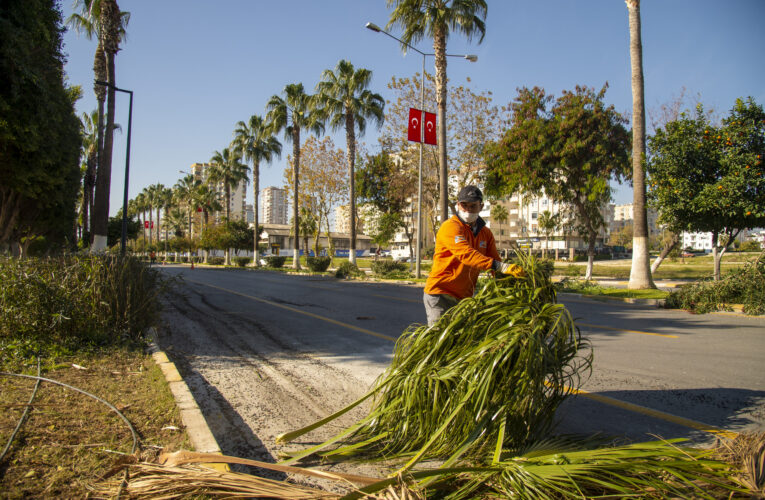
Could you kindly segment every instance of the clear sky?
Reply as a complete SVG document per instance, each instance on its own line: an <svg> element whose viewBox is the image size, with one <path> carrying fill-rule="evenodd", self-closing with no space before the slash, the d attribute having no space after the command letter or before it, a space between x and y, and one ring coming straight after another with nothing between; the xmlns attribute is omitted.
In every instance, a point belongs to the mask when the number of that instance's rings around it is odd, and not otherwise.
<svg viewBox="0 0 765 500"><path fill-rule="evenodd" d="M192 163L208 161L214 152L229 146L236 122L263 113L268 97L280 93L286 84L300 82L311 92L325 69L332 69L341 58L373 71L372 90L390 98L386 85L392 76L405 77L421 70L422 58L416 53L404 56L394 39L364 28L368 21L385 28L390 12L384 0L229 0L214 2L203 0L118 0L121 9L131 12L127 38L116 58L116 86L134 91L133 124L129 189L131 198L148 185L159 182L172 187ZM453 33L446 46L449 53L479 55L476 63L450 57L448 64L448 79L461 83L469 76L476 91L490 90L499 106L512 101L519 86L539 86L557 96L578 84L600 88L606 81L610 85L605 100L619 111L631 113L628 13L624 0L487 0L486 36L480 44ZM759 104L765 104L765 0L644 0L641 6L646 105L649 110L678 96L683 87L708 107L725 115L737 97L753 96ZM92 63L96 42L71 32L65 34L66 71L71 84L82 84L85 96L78 102L78 113L94 110ZM129 96L118 92L117 122L124 127L115 137L110 211L113 215L122 204ZM290 144L284 141L284 156L270 165L261 165L261 188L281 184ZM616 192L616 203L629 203L633 199L630 186L620 186ZM378 132L370 125L363 140L375 151ZM72 12L71 0L61 0L65 18ZM332 135L337 147L345 147L344 133ZM417 47L432 53L432 41L424 40ZM432 56L426 62L429 73L434 71Z"/></svg>

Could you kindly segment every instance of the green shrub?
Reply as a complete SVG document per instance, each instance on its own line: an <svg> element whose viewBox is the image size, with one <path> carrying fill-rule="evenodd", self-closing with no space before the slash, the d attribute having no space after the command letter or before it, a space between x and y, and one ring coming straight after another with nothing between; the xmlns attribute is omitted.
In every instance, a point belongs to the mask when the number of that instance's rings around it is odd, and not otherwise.
<svg viewBox="0 0 765 500"><path fill-rule="evenodd" d="M276 268L281 268L284 264L286 260L286 256L266 256L264 259L266 262L267 267Z"/></svg>
<svg viewBox="0 0 765 500"><path fill-rule="evenodd" d="M235 264L239 267L245 267L252 262L252 259L248 257L234 257L233 260Z"/></svg>
<svg viewBox="0 0 765 500"><path fill-rule="evenodd" d="M225 257L212 256L208 256L208 264L213 265L223 265L225 261Z"/></svg>
<svg viewBox="0 0 765 500"><path fill-rule="evenodd" d="M380 260L372 262L371 267L372 272L377 276L385 278L406 278L410 277L408 270L409 264L390 260Z"/></svg>
<svg viewBox="0 0 765 500"><path fill-rule="evenodd" d="M719 281L703 280L691 283L671 293L666 300L666 307L686 309L698 313L704 313L721 310L731 310L731 304L743 304L743 313L754 315L765 314L765 252L753 262L733 270L727 274Z"/></svg>
<svg viewBox="0 0 765 500"><path fill-rule="evenodd" d="M310 270L314 272L325 272L329 266L331 262L331 257L327 256L313 257L308 256L306 260L307 265Z"/></svg>
<svg viewBox="0 0 765 500"><path fill-rule="evenodd" d="M0 350L4 362L12 358L23 358L36 354L50 354L72 352L85 347L114 344L126 341L134 342L141 339L145 329L157 323L159 314L158 296L164 287L159 272L142 263L135 257L118 256L74 256L40 259L0 259Z"/></svg>
<svg viewBox="0 0 765 500"><path fill-rule="evenodd" d="M344 279L352 277L362 277L366 276L364 272L359 269L356 265L348 261L344 261L337 269L335 273L335 277L339 279Z"/></svg>

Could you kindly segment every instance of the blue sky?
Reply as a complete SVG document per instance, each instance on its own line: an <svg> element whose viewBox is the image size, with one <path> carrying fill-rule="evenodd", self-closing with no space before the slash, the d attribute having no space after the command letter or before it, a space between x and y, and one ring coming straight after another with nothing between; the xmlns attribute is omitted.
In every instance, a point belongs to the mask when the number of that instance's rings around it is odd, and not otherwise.
<svg viewBox="0 0 765 500"><path fill-rule="evenodd" d="M236 122L264 112L265 102L289 83L300 82L311 92L322 72L344 59L373 71L372 90L388 98L387 83L392 76L410 76L420 70L422 59L418 54L403 55L396 41L363 28L367 21L385 27L390 13L385 0L228 0L215 3L203 0L119 0L120 8L131 12L128 37L116 59L117 86L134 91L133 125L129 189L131 198L147 185L159 182L172 187L192 163L208 161L214 151L228 147ZM486 35L481 44L454 33L447 44L448 53L477 53L478 63L449 58L448 75L451 81L462 83L470 76L474 89L492 91L497 105L510 103L520 86L539 86L556 96L578 84L600 88L606 81L610 85L605 100L621 111L632 112L627 8L623 0L488 0ZM724 115L738 97L753 96L758 103L765 104L765 28L765 0L644 0L641 7L646 104L649 110L677 96L683 87L708 107ZM83 85L85 95L78 103L78 113L95 109L96 102L92 92L92 62L96 43L72 32L65 34L66 70L70 83ZM124 175L128 95L118 93L117 120L125 131L115 136L110 213L115 213L121 206ZM261 167L261 188L271 185L281 186L287 154L282 159ZM631 188L623 186L616 189L616 203L632 202ZM371 126L363 139L374 150L378 132ZM71 13L71 0L62 0L65 18ZM344 134L334 134L336 146L345 147ZM424 40L417 47L432 53L432 42ZM427 58L427 70L433 72L433 58ZM285 154L292 148L285 142Z"/></svg>

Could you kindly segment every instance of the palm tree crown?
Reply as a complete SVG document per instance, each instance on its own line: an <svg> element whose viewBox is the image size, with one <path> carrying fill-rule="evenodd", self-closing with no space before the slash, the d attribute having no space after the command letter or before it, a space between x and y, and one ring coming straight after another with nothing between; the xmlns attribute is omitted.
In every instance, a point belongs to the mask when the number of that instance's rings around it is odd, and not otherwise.
<svg viewBox="0 0 765 500"><path fill-rule="evenodd" d="M224 186L226 198L224 206L226 210L226 220L230 219L230 192L232 186L236 186L241 182L249 182L248 173L249 168L241 162L241 152L234 148L225 148L221 151L215 151L210 161L212 165L208 174L208 181L215 184L219 183Z"/></svg>
<svg viewBox="0 0 765 500"><path fill-rule="evenodd" d="M253 265L257 266L259 262L258 247L258 208L259 186L259 166L261 161L271 162L274 156L281 157L281 144L274 136L271 129L263 118L258 115L252 115L247 123L241 121L236 125L234 141L241 150L246 161L253 161L252 171L253 191L254 198L253 207L255 236L253 253Z"/></svg>
<svg viewBox="0 0 765 500"><path fill-rule="evenodd" d="M286 85L283 92L284 97L275 95L270 98L267 104L267 114L266 118L271 132L275 134L284 130L286 139L291 141L293 145L293 162L294 168L293 191L293 230L295 235L294 244L293 265L296 269L300 269L299 256L299 201L298 197L300 156L300 129L307 129L318 135L323 132L324 126L315 112L315 98L305 93L302 83Z"/></svg>
<svg viewBox="0 0 765 500"><path fill-rule="evenodd" d="M350 218L350 248L349 259L351 263L355 263L356 236L355 191L354 173L356 140L355 128L362 136L365 130L367 117L372 118L379 128L383 120L384 99L378 94L372 93L368 88L372 74L370 70L362 68L355 70L353 65L347 60L340 60L336 66L335 71L325 70L322 74L322 80L317 86L317 103L320 107L318 113L323 119L327 120L334 131L345 127L347 147L347 159L349 172L350 200L349 212Z"/></svg>

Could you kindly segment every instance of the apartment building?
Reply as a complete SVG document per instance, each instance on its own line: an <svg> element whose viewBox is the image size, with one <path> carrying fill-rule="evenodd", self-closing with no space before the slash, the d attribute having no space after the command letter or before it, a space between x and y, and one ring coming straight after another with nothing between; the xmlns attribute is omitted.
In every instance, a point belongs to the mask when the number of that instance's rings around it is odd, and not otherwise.
<svg viewBox="0 0 765 500"><path fill-rule="evenodd" d="M272 186L263 189L260 193L259 200L261 208L261 218L262 224L271 224L284 225L288 224L288 199L287 192L283 189Z"/></svg>
<svg viewBox="0 0 765 500"><path fill-rule="evenodd" d="M613 218L609 226L610 233L614 233L619 231L626 226L634 223L634 214L633 203L627 204L612 205L613 214ZM647 219L649 234L650 237L660 232L657 222L658 216L657 211L649 207L647 210Z"/></svg>

